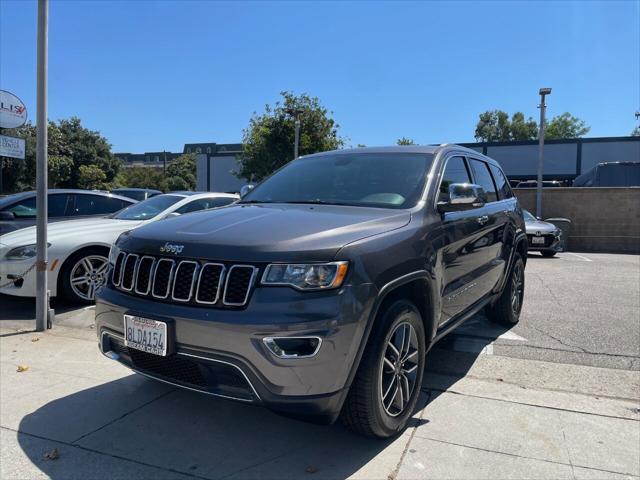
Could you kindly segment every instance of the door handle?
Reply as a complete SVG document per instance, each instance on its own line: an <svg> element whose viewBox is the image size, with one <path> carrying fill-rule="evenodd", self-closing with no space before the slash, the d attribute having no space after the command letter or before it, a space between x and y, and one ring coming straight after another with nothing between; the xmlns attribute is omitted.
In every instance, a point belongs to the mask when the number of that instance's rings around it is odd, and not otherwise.
<svg viewBox="0 0 640 480"><path fill-rule="evenodd" d="M477 222L481 225L483 225L488 222L489 218L487 215L484 215L477 218Z"/></svg>

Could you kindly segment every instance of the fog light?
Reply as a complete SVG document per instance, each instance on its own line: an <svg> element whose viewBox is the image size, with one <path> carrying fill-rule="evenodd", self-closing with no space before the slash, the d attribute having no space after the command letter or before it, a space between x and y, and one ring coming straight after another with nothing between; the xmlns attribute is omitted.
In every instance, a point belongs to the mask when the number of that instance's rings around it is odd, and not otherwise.
<svg viewBox="0 0 640 480"><path fill-rule="evenodd" d="M315 356L319 350L322 343L322 338L315 336L305 336L303 337L264 337L263 342L271 352L279 358L307 358Z"/></svg>

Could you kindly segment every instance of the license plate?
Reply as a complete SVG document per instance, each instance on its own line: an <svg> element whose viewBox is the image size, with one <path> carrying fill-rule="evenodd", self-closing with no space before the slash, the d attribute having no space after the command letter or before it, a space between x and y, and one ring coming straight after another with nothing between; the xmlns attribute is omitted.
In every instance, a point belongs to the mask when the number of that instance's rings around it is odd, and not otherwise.
<svg viewBox="0 0 640 480"><path fill-rule="evenodd" d="M128 315L124 315L125 337L125 346L160 356L166 356L167 352L167 324L163 322L136 316Z"/></svg>
<svg viewBox="0 0 640 480"><path fill-rule="evenodd" d="M540 236L536 236L532 237L532 244L544 244L545 242L545 241L544 237Z"/></svg>

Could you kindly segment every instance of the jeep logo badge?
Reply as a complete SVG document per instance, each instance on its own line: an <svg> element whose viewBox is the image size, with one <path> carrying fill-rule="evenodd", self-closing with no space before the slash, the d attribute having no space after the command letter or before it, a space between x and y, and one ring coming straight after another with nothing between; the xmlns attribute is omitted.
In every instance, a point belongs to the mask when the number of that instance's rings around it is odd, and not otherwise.
<svg viewBox="0 0 640 480"><path fill-rule="evenodd" d="M184 246L185 245L171 244L167 242L163 245L165 246L160 247L160 252L163 253L169 253L178 254L182 253Z"/></svg>

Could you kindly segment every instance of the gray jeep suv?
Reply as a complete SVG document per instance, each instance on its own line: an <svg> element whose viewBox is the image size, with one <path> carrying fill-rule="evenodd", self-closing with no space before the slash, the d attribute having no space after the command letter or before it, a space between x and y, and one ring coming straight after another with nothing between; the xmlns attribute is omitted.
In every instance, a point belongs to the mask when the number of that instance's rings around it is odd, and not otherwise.
<svg viewBox="0 0 640 480"><path fill-rule="evenodd" d="M441 338L484 307L490 319L510 326L518 321L523 299L527 241L521 209L498 163L476 152L456 145L352 149L321 153L295 159L258 185L238 203L213 211L196 213L144 226L122 235L110 251L111 279L97 294L96 324L101 352L137 372L168 383L230 399L262 405L281 413L315 422L330 423L341 417L347 426L368 436L389 437L403 430L415 407L423 376L426 352Z"/></svg>

